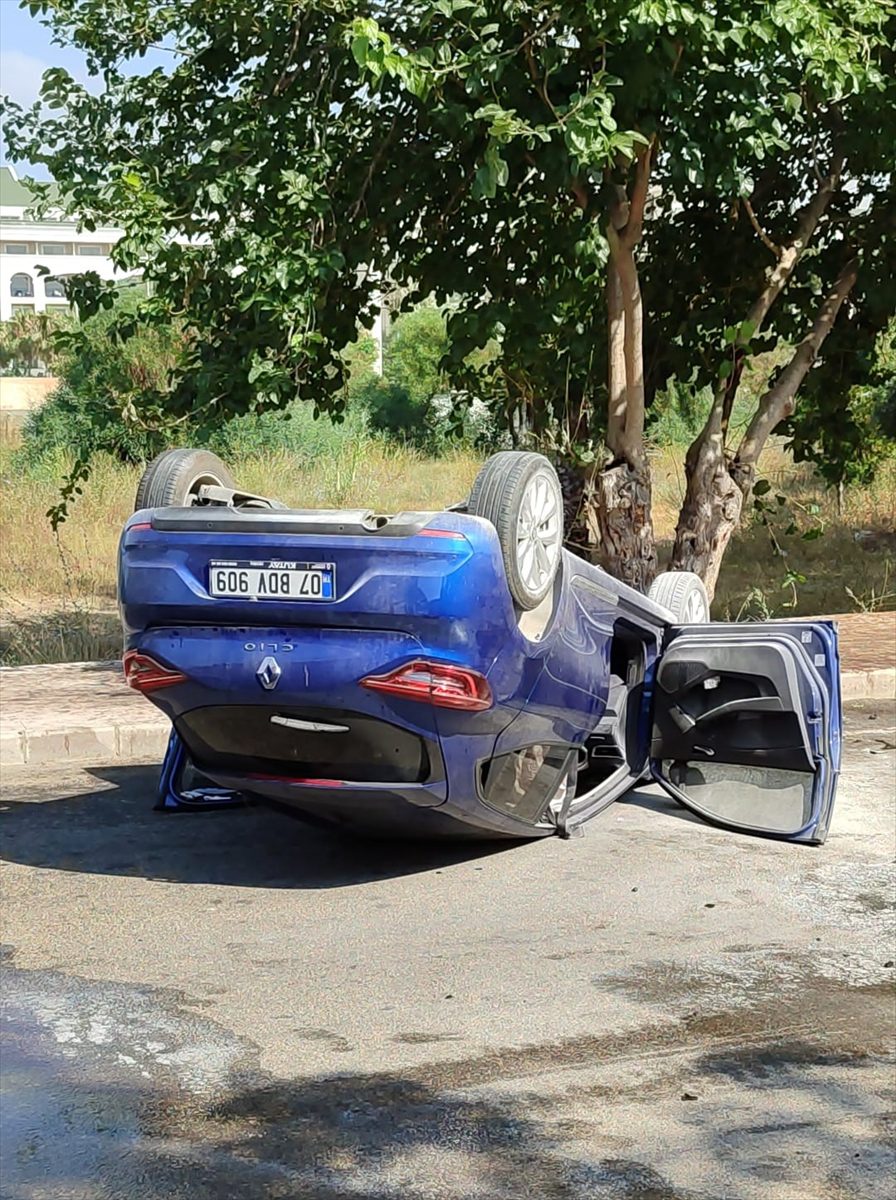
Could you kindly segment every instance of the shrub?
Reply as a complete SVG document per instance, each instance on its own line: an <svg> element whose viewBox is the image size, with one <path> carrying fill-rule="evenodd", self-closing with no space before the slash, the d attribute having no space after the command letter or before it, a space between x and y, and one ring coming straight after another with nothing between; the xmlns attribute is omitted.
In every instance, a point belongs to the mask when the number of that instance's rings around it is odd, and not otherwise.
<svg viewBox="0 0 896 1200"><path fill-rule="evenodd" d="M371 373L368 377L359 381L350 400L350 411L359 409L366 413L371 429L385 434L395 440L404 441L423 447L429 441L429 400L415 400L405 388Z"/></svg>
<svg viewBox="0 0 896 1200"><path fill-rule="evenodd" d="M384 349L383 376L373 373L371 359L366 370L358 370L349 381L347 394L350 406L361 407L368 413L371 428L397 440L434 452L444 448L452 433L450 422L436 404L436 398L445 394L446 382L441 363L448 350L446 323L441 311L430 304L424 304L398 317L394 322Z"/></svg>
<svg viewBox="0 0 896 1200"><path fill-rule="evenodd" d="M26 465L34 469L45 461L58 461L60 452L81 459L97 451L105 451L121 461L133 463L144 461L154 456L161 446L158 435L120 421L109 421L104 410L88 390L78 390L63 381L41 407L29 413L22 427L22 444L17 456Z"/></svg>
<svg viewBox="0 0 896 1200"><path fill-rule="evenodd" d="M297 401L285 409L261 414L248 414L231 420L208 439L207 446L227 461L286 450L298 459L311 463L323 457L336 457L347 444L363 441L367 435L367 416L362 407L348 408L341 423L325 415L315 418L310 403Z"/></svg>
<svg viewBox="0 0 896 1200"><path fill-rule="evenodd" d="M446 379L440 363L449 350L445 319L440 311L432 305L424 304L402 315L396 320L386 343L384 355L384 374L388 383L404 390L415 408L425 409L435 395L445 391Z"/></svg>
<svg viewBox="0 0 896 1200"><path fill-rule="evenodd" d="M284 450L309 461L326 454L334 454L346 443L366 436L367 416L361 407L348 411L341 423L329 417L314 418L311 404L297 401L284 410L239 416L216 429L202 430L189 422L151 430L122 416L130 396L145 390L165 391L170 372L183 345L183 335L176 327L140 325L126 341L108 336L112 317L133 307L136 297L124 292L111 312L103 312L83 323L69 341L61 365L61 384L42 407L29 415L23 427L19 461L33 472L58 471L63 457L81 461L101 451L125 463L143 463L171 445L206 446L230 460ZM352 372L368 370L376 351L372 337L360 338L347 355Z"/></svg>

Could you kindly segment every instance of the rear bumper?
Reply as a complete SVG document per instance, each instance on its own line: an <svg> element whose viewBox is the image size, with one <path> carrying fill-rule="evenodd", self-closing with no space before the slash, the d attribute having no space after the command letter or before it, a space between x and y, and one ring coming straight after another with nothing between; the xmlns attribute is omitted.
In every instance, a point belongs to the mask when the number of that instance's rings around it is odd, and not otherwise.
<svg viewBox="0 0 896 1200"><path fill-rule="evenodd" d="M342 629L184 627L153 628L129 639L130 645L186 675L185 681L152 693L149 698L169 716L194 765L214 782L334 823L413 834L420 810L450 807L455 817L446 824L469 823L499 835L513 833L512 823L494 819L479 798L478 780L481 764L491 757L498 735L510 724L519 709L499 704L484 712L460 713L367 689L359 681L430 653L416 637L400 632ZM276 659L280 673L273 688L265 688L259 673L266 658Z"/></svg>

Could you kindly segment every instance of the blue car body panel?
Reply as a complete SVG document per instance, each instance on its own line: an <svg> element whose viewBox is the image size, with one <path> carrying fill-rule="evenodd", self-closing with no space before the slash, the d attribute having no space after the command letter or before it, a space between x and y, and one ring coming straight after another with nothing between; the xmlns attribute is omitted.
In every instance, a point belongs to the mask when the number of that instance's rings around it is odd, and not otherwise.
<svg viewBox="0 0 896 1200"><path fill-rule="evenodd" d="M489 522L459 511L417 515L401 536L333 520L325 533L285 512L265 523L210 508L135 512L122 533L119 564L119 600L126 650L140 651L186 678L149 696L175 726L163 770L160 805L175 808L186 754L215 786L287 806L302 816L393 835L532 837L567 831L624 792L648 767L654 730L655 675L665 647L689 631L672 627L669 613L604 572L564 551L551 599L542 614L521 620L510 595L497 534ZM335 600L217 598L208 592L211 560L334 563ZM487 679L494 702L485 712L456 711L369 689L360 682L420 659L471 669ZM839 763L839 696L836 679L836 636L828 626L811 625L827 665L817 670L828 718L819 775L835 776ZM591 755L612 760L594 788L559 805L563 780L593 769ZM629 647L628 715L616 721L621 692L613 664L621 643ZM815 824L793 840L820 840L829 818L834 789L822 783ZM506 778L532 790L539 802L508 801L506 779L495 781L500 764L510 764ZM269 658L279 671L274 687L263 687L258 673ZM521 758L528 756L532 775L520 784Z"/></svg>

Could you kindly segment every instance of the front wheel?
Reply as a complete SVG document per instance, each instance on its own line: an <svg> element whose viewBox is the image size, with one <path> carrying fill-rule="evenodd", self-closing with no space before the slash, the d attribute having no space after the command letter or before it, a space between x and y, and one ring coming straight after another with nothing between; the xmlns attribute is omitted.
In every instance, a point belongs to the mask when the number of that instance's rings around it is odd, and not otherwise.
<svg viewBox="0 0 896 1200"><path fill-rule="evenodd" d="M516 605L526 611L536 608L550 592L559 567L563 538L563 497L556 471L545 457L534 452L504 451L494 455L485 463L475 481L468 505L468 513L487 519L497 531L509 588Z"/></svg>
<svg viewBox="0 0 896 1200"><path fill-rule="evenodd" d="M695 573L684 571L668 571L658 575L649 589L648 598L670 610L674 616L676 624L698 624L710 622L710 605L705 586L700 578Z"/></svg>

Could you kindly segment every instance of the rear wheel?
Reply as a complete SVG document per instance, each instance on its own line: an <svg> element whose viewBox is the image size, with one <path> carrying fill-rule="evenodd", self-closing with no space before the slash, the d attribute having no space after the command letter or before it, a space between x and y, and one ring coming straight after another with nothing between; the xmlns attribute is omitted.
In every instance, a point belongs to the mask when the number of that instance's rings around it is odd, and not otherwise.
<svg viewBox="0 0 896 1200"><path fill-rule="evenodd" d="M210 484L230 488L235 487L235 481L226 466L217 456L206 450L190 449L172 449L157 456L146 468L139 483L135 500L135 510L162 507L185 507L193 504L201 486Z"/></svg>
<svg viewBox="0 0 896 1200"><path fill-rule="evenodd" d="M468 506L468 513L487 519L497 530L509 587L515 603L523 610L533 610L550 592L559 566L563 537L563 500L559 480L551 463L542 455L531 452L505 451L494 455L485 463L474 483Z"/></svg>
<svg viewBox="0 0 896 1200"><path fill-rule="evenodd" d="M710 605L705 586L699 576L691 572L668 571L658 575L648 591L648 598L670 610L673 614L677 624L694 624L710 622Z"/></svg>

